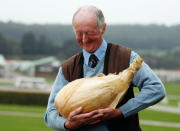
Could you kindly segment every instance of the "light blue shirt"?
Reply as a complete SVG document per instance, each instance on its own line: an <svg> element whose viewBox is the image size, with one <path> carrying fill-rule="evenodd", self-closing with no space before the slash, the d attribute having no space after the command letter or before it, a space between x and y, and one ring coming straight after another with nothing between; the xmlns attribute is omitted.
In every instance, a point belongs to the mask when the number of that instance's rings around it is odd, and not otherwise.
<svg viewBox="0 0 180 131"><path fill-rule="evenodd" d="M93 54L96 55L97 59L98 57L98 62L102 60L104 58L107 47L107 44L105 40L104 39L101 45ZM89 58L91 54L85 50L83 48L83 54L84 58L87 58L83 60L85 61L85 65L89 66L90 68L89 62Z"/></svg>
<svg viewBox="0 0 180 131"><path fill-rule="evenodd" d="M133 80L133 84L138 87L140 91L138 95L134 98L129 99L127 103L126 103L120 107L119 107L125 117L127 117L133 114L137 113L141 110L146 108L158 102L163 98L165 97L165 89L161 81L145 62L143 62L142 66L136 74ZM59 91L61 89L68 83L64 76L62 72L62 68L60 67L58 74L55 81L49 98L48 103L47 109L44 116L45 122L47 126L56 130L61 131L68 130L64 128L64 124L66 120L66 119L59 115L58 111L56 109L54 104L54 100L56 95ZM83 67L84 69L84 77L88 77L98 75L99 73L103 73L105 54L107 47L107 43L104 39L101 45L94 53L98 58L99 60L97 65L94 69L88 66L88 62L90 55L90 53L84 50L83 49L84 63ZM98 124L90 126L84 127L84 131L108 131L106 124L102 122ZM134 59L139 55L133 51L131 53L130 59L130 63L132 63Z"/></svg>

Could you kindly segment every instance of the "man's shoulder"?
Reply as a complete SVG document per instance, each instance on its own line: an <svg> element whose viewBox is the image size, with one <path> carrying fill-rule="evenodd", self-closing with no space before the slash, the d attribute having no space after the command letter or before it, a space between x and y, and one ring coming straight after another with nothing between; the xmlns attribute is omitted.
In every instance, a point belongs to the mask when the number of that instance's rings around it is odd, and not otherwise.
<svg viewBox="0 0 180 131"><path fill-rule="evenodd" d="M61 65L63 74L67 81L69 81L69 82L74 80L79 77L79 71L83 62L82 56L83 56L82 52L81 52L77 54L68 59Z"/></svg>

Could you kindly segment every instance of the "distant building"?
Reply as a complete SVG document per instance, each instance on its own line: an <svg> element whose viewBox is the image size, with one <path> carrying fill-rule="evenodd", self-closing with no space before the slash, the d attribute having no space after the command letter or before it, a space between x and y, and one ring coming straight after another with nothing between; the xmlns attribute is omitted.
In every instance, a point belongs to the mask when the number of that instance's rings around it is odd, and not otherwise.
<svg viewBox="0 0 180 131"><path fill-rule="evenodd" d="M0 55L0 77L7 77L9 75L8 68L6 61L3 55L1 53Z"/></svg>
<svg viewBox="0 0 180 131"><path fill-rule="evenodd" d="M42 77L55 77L57 75L58 69L59 71L60 62L57 58L53 57L45 57L47 58L43 58L38 60L30 61L26 61L24 62L20 65L19 70L31 76Z"/></svg>
<svg viewBox="0 0 180 131"><path fill-rule="evenodd" d="M45 80L44 78L36 77L17 77L15 81L15 85L16 87L27 88L37 88L41 89L49 87L48 86L48 85Z"/></svg>

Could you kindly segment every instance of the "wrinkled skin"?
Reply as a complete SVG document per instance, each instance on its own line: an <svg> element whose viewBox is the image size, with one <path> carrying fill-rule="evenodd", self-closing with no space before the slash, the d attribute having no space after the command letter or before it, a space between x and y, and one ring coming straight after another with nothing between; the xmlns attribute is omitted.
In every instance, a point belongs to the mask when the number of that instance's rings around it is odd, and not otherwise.
<svg viewBox="0 0 180 131"><path fill-rule="evenodd" d="M104 120L106 120L117 117L122 117L122 113L121 113L120 109L114 109L110 108L98 109L87 113L83 113L82 115L82 109L81 107L77 109L73 111L72 111L68 117L67 121L65 123L65 127L71 130L74 130L86 125L90 125L98 123Z"/></svg>

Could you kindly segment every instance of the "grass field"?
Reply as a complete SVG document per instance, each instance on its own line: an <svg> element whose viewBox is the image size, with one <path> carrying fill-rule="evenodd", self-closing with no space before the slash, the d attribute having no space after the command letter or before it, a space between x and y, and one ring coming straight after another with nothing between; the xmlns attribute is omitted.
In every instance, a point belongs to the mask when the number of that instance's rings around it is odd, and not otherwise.
<svg viewBox="0 0 180 131"><path fill-rule="evenodd" d="M0 124L1 122L0 130L3 131L52 131L52 130L46 127L44 123L43 118L30 117L16 116L7 116L1 115L0 118Z"/></svg>
<svg viewBox="0 0 180 131"><path fill-rule="evenodd" d="M178 128L173 128L165 127L155 126L151 126L143 125L141 126L142 130L143 131L179 131L180 129Z"/></svg>
<svg viewBox="0 0 180 131"><path fill-rule="evenodd" d="M0 107L0 111L4 111L15 112L15 114L10 116L11 115L5 114L1 114L0 117L0 131L53 131L47 127L46 126L44 122L43 115L43 114L45 111L45 107L33 106L28 106L10 105L2 105L1 103ZM41 114L39 115L41 116L34 117L23 115L25 116L18 116L19 111L20 112L24 114L29 113ZM17 116L16 114L17 112Z"/></svg>
<svg viewBox="0 0 180 131"><path fill-rule="evenodd" d="M141 111L140 110L139 115L140 119L145 120L152 120L156 121L171 122L175 122L180 123L180 114L170 113L157 111L147 110L148 109Z"/></svg>
<svg viewBox="0 0 180 131"><path fill-rule="evenodd" d="M6 105L0 104L0 127L0 131L53 131L47 127L46 126L43 119L43 113L44 113L46 109L45 107L35 106L30 106L10 105ZM179 114L164 112L157 111L147 110L148 109L144 110L139 113L140 119L141 120L147 120L164 122L179 123L180 123L180 114ZM167 93L167 97L170 96L172 97L168 98L168 102L166 104L168 106L176 106L179 101L180 103L179 97L178 97L180 93L180 83L165 83L165 85ZM157 126L153 126L141 124L142 130L145 131L179 131L180 129L180 128L170 127ZM174 99L175 98L176 98L174 104L170 103L169 101ZM36 117L27 114L40 114ZM20 116L19 114L18 116L19 111L25 115ZM14 114L12 115L8 114L8 112L14 112ZM4 115L1 111L7 111ZM176 96L174 98L171 96Z"/></svg>

